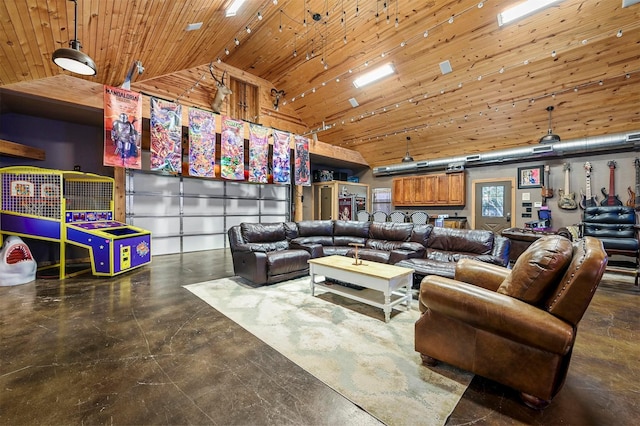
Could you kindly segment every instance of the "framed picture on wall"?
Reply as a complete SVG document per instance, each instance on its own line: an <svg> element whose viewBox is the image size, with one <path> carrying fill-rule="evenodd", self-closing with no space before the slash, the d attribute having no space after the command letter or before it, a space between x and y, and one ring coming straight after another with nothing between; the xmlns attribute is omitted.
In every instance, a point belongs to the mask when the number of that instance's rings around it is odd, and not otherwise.
<svg viewBox="0 0 640 426"><path fill-rule="evenodd" d="M544 165L539 166L527 167L518 168L518 189L541 188L544 184L543 177Z"/></svg>

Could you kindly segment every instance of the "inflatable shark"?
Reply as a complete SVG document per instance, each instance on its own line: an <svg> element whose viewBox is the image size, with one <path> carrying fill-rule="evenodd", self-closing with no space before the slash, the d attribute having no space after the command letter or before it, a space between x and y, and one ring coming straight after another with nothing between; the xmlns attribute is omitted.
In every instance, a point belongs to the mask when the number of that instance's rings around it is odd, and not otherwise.
<svg viewBox="0 0 640 426"><path fill-rule="evenodd" d="M27 283L35 279L37 265L27 245L18 236L10 236L5 239L0 252L0 286L12 286Z"/></svg>

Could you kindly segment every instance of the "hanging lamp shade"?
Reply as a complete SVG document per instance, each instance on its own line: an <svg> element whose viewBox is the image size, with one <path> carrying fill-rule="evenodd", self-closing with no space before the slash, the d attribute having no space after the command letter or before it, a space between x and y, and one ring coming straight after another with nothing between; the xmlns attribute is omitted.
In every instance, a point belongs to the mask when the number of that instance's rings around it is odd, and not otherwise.
<svg viewBox="0 0 640 426"><path fill-rule="evenodd" d="M410 155L409 150L409 142L411 138L407 136L406 138L407 142L407 148L405 156L402 158L401 162L405 163L406 162L413 162L414 160L412 156Z"/></svg>
<svg viewBox="0 0 640 426"><path fill-rule="evenodd" d="M548 111L549 115L549 124L548 133L542 137L539 141L539 143L551 143L560 142L561 140L560 136L557 135L553 133L552 129L551 118L551 113L554 109L554 107L553 106L549 106L545 109Z"/></svg>
<svg viewBox="0 0 640 426"><path fill-rule="evenodd" d="M74 25L75 29L74 34L74 39L69 42L70 48L60 48L53 52L52 59L55 64L66 70L83 75L96 75L97 69L94 61L80 50L81 45L77 37L77 13L78 7L77 0L68 0L74 2Z"/></svg>

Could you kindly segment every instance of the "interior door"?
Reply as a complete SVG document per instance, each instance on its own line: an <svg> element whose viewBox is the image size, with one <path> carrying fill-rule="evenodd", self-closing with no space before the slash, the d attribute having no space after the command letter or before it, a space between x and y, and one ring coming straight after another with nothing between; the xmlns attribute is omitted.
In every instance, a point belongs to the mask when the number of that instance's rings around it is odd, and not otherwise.
<svg viewBox="0 0 640 426"><path fill-rule="evenodd" d="M482 229L489 230L498 234L503 230L513 226L513 220L512 211L515 210L514 183L514 179L503 179L505 180L475 181L473 184L474 191L473 196L473 207L474 229Z"/></svg>
<svg viewBox="0 0 640 426"><path fill-rule="evenodd" d="M319 209L320 215L320 220L328 220L332 219L333 201L333 186L323 186L320 190L320 204Z"/></svg>

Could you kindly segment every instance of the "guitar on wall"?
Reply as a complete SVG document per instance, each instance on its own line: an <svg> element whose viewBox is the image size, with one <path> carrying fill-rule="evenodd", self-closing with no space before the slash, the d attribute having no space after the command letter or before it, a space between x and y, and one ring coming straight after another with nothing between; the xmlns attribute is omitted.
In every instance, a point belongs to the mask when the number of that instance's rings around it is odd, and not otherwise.
<svg viewBox="0 0 640 426"><path fill-rule="evenodd" d="M578 204L575 199L575 193L570 192L569 181L569 176L570 166L567 162L563 164L563 169L565 173L565 190L560 189L558 192L560 197L558 201L558 207L565 210L573 210L577 208Z"/></svg>
<svg viewBox="0 0 640 426"><path fill-rule="evenodd" d="M592 207L597 206L597 198L592 195L591 184L591 175L592 167L590 162L586 162L584 165L586 180L585 193L581 196L580 206L583 210L587 207Z"/></svg>
<svg viewBox="0 0 640 426"><path fill-rule="evenodd" d="M607 164L610 169L610 179L609 192L608 194L604 187L600 189L605 198L601 201L600 206L622 206L623 204L617 195L615 195L614 186L614 171L616 167L616 161L609 161Z"/></svg>
<svg viewBox="0 0 640 426"><path fill-rule="evenodd" d="M636 175L635 192L631 190L631 187L628 187L629 198L626 203L627 206L636 208L634 210L640 210L640 159L636 158L634 162L635 166Z"/></svg>
<svg viewBox="0 0 640 426"><path fill-rule="evenodd" d="M543 185L541 192L542 199L543 205L546 205L546 200L553 197L554 193L553 187L552 189L551 187L549 178L550 170L550 166L545 164L544 169L544 180L543 182L547 185Z"/></svg>

